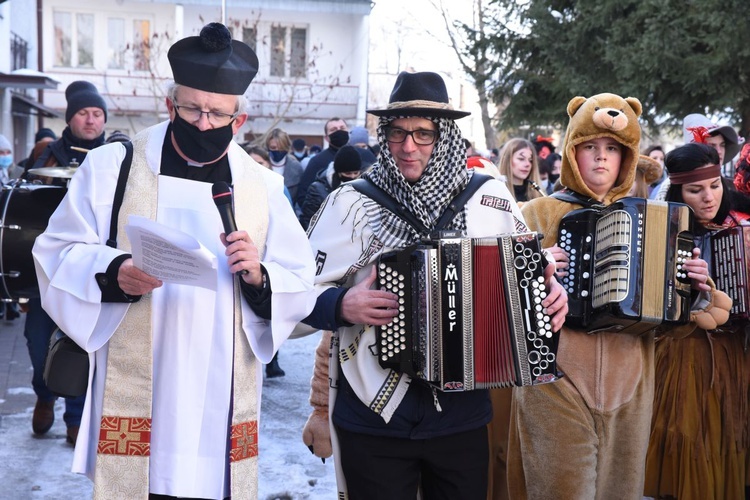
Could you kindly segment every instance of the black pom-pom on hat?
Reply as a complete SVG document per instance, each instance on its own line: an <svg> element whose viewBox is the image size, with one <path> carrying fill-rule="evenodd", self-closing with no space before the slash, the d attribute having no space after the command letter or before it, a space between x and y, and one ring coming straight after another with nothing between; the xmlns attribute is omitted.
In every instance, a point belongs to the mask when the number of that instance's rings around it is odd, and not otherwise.
<svg viewBox="0 0 750 500"><path fill-rule="evenodd" d="M213 22L203 27L200 33L200 39L202 47L209 52L218 52L225 49L231 45L232 41L231 34L224 24Z"/></svg>
<svg viewBox="0 0 750 500"><path fill-rule="evenodd" d="M362 159L356 148L349 145L344 145L336 154L333 163L335 172L339 173L344 172L351 172L360 171L362 168Z"/></svg>
<svg viewBox="0 0 750 500"><path fill-rule="evenodd" d="M258 59L254 51L243 42L232 39L229 30L221 23L211 23L203 27L199 36L192 36L181 39L170 47L168 56L175 83L196 89L219 94L242 95L258 71Z"/></svg>

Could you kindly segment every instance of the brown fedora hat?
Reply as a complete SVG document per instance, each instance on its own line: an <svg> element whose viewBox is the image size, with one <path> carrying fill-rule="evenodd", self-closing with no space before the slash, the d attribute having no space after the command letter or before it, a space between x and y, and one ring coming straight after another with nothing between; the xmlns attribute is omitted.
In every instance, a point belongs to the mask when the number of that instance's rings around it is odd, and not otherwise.
<svg viewBox="0 0 750 500"><path fill-rule="evenodd" d="M435 72L421 72L415 73L401 72L398 76L391 94L388 106L383 109L368 109L367 112L377 116L410 116L458 119L470 115L468 111L454 110L449 101L446 85L442 77Z"/></svg>

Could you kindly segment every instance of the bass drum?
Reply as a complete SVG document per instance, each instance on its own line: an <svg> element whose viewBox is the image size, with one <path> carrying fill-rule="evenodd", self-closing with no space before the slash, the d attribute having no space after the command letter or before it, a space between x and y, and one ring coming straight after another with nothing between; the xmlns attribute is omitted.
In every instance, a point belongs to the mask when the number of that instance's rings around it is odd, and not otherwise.
<svg viewBox="0 0 750 500"><path fill-rule="evenodd" d="M36 239L45 229L52 214L65 196L67 189L57 186L38 185L19 182L4 186L0 192L0 302L16 302L39 297L39 293L32 253L32 248Z"/></svg>

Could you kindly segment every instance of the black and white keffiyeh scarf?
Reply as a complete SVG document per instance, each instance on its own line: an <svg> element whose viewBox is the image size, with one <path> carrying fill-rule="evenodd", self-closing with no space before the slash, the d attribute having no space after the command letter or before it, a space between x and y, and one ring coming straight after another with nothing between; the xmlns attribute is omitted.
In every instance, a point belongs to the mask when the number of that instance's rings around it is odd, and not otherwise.
<svg viewBox="0 0 750 500"><path fill-rule="evenodd" d="M409 210L429 229L434 227L439 217L453 198L467 186L473 172L468 169L462 135L454 120L445 118L436 118L430 119L437 124L439 134L430 159L421 178L414 184L409 184L399 170L389 149L385 135L384 128L394 120L403 117L395 115L380 118L378 130L378 141L381 149L378 163L365 176L375 184L387 192L398 202ZM372 217L370 221L379 237L386 247L399 248L419 241L422 236L410 225L402 219L381 206L367 208ZM446 229L458 230L465 234L466 230L465 208L453 220Z"/></svg>

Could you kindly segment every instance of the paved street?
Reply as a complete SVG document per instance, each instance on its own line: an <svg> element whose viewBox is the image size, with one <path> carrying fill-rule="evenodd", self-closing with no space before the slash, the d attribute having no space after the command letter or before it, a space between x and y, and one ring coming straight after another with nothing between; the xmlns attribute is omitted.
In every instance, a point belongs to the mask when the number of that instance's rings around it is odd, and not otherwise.
<svg viewBox="0 0 750 500"><path fill-rule="evenodd" d="M0 320L0 485L0 499L17 500L35 499L56 500L64 498L86 499L90 497L91 485L88 479L70 472L73 449L65 440L66 429L62 417L64 406L63 400L58 400L55 407L56 413L55 423L49 433L41 437L34 436L31 429L31 417L36 399L30 384L32 371L23 334L24 314L13 322Z"/></svg>
<svg viewBox="0 0 750 500"><path fill-rule="evenodd" d="M62 419L64 404L61 398L56 404L56 421L50 432L42 437L35 437L31 430L31 418L36 398L30 384L32 373L23 333L24 314L12 323L0 319L0 486L0 500L86 500L91 498L91 484L88 479L70 472L73 447L65 442L65 425ZM309 382L318 334L297 340L290 340L282 346L279 360L287 376L264 381L262 417L261 421L259 473L260 477L259 498L266 500L319 500L336 498L333 460L327 460L325 464L311 454L301 441L301 430L310 411L308 403Z"/></svg>

